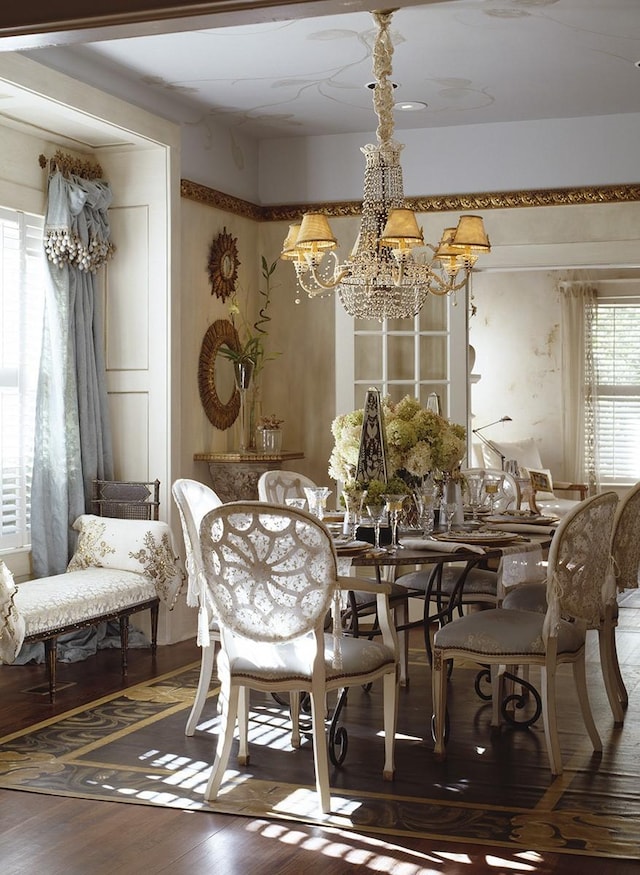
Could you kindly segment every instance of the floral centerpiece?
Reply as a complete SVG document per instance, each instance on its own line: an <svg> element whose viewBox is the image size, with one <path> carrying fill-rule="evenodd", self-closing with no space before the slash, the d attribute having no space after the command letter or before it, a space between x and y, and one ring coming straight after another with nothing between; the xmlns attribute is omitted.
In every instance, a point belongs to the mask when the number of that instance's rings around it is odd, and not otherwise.
<svg viewBox="0 0 640 875"><path fill-rule="evenodd" d="M382 399L382 413L387 451L387 492L409 491L422 483L423 479L430 474L436 479L452 474L457 470L466 452L466 429L423 407L417 399L407 395L396 404L392 404L388 396ZM364 411L360 409L336 417L332 424L332 432L335 442L329 462L329 476L346 484L346 489L354 481L358 460ZM370 486L372 492L380 491L380 485L372 482Z"/></svg>

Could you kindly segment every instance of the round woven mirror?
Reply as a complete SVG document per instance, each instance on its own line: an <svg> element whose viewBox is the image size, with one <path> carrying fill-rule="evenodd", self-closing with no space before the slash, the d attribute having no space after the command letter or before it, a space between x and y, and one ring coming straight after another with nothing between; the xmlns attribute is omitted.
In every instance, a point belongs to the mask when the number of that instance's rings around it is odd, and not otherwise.
<svg viewBox="0 0 640 875"><path fill-rule="evenodd" d="M240 394L236 386L232 362L220 354L221 347L225 346L237 351L240 345L236 327L228 320L216 320L207 330L203 339L199 358L198 381L200 396L206 414L211 423L220 430L225 430L231 427L238 416L240 407Z"/></svg>

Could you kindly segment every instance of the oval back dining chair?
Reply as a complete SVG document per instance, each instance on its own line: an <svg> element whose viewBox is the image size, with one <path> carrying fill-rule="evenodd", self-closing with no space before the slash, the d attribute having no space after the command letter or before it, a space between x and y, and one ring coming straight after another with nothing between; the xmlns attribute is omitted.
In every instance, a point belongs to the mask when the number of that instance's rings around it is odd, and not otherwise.
<svg viewBox="0 0 640 875"><path fill-rule="evenodd" d="M297 698L302 690L310 695L316 786L322 812L330 811L327 739L324 724L326 693L383 679L385 754L383 776L387 781L393 778L397 696L397 646L388 606L388 585L375 586L378 614L382 630L382 642L358 638L341 638L338 625L333 634L324 632L326 614L334 608L343 584L338 576L336 551L329 531L321 521L304 511L259 501L228 503L208 513L201 524L200 536L207 586L220 623L221 649L218 658L218 673L221 683L221 721L214 764L205 792L206 800L216 799L227 766L237 719L239 731L239 762L248 763L249 689L270 692L288 690Z"/></svg>
<svg viewBox="0 0 640 875"><path fill-rule="evenodd" d="M621 593L628 589L637 589L639 585L640 559L640 482L634 485L621 499L614 522L611 551L617 590ZM616 645L615 632L618 622L618 603L612 591L606 602L602 626L598 629L601 659L604 673L606 666L605 683L609 699L616 722L622 722L628 703L628 693L621 674ZM619 703L620 710L616 711L615 702Z"/></svg>
<svg viewBox="0 0 640 875"><path fill-rule="evenodd" d="M222 501L214 490L201 482L189 479L177 479L172 486L172 494L178 509L181 523L186 554L187 584L187 605L198 608L198 634L197 639L202 651L200 675L194 703L188 718L185 730L187 736L193 735L203 709L209 689L213 670L215 650L215 643L219 641L219 629L204 580L199 530L202 519L209 511L221 505Z"/></svg>
<svg viewBox="0 0 640 875"><path fill-rule="evenodd" d="M628 704L628 695L620 669L616 644L616 629L618 622L618 606L615 592L638 587L638 575L640 568L640 483L636 483L620 500L613 523L610 551L613 563L604 586L605 597L603 601L602 611L597 623L593 628L597 629L600 659L605 688L615 723L619 725L624 722L624 712ZM545 583L528 583L515 588L504 597L503 607L514 610L531 610L544 613L547 608Z"/></svg>
<svg viewBox="0 0 640 875"><path fill-rule="evenodd" d="M538 666L540 670L542 711L546 744L552 775L562 774L562 763L557 726L556 671L558 666L565 663L572 664L574 681L585 725L595 751L601 751L602 745L590 708L586 683L585 642L587 629L596 627L602 612L602 587L610 560L610 543L614 516L618 499L614 492L607 492L582 501L562 519L554 536L549 551L546 586L547 604L546 613L500 608L479 612L453 620L438 630L434 636L432 680L433 690L433 730L436 757L444 758L447 697L448 662L456 657L492 667L493 724L499 723L504 677L499 666Z"/></svg>
<svg viewBox="0 0 640 875"><path fill-rule="evenodd" d="M278 504L286 504L286 499L300 498L305 499L305 487L314 488L318 485L309 478L292 471L270 470L262 474L258 482L258 494L260 500ZM408 596L406 588L391 582L390 604L399 638L400 660L400 685L405 686L408 680L408 637L405 630L408 624ZM365 617L375 616L376 602L371 592L361 589L358 582L357 587L350 591L348 608L344 612L344 621L349 627L352 634L359 635L359 620ZM377 635L377 621L374 622ZM368 584L373 581L367 578Z"/></svg>
<svg viewBox="0 0 640 875"><path fill-rule="evenodd" d="M455 592L459 592L459 610L466 606L481 607L496 607L498 603L498 572L489 568L473 567L467 570L466 563L450 563L438 569L439 579L437 585L433 585L433 568L423 568L407 572L396 578L396 583L407 588L411 598L428 599L437 606L437 617L446 612L445 605ZM461 470L461 474L499 475L503 478L494 504L495 512L500 512L516 506L518 490L517 483L511 474L497 469L469 468ZM428 616L429 606L424 605L424 619ZM461 590L459 586L460 578L464 574L464 585ZM431 643L427 641L427 653L431 655ZM433 630L434 622L429 625L428 635Z"/></svg>
<svg viewBox="0 0 640 875"><path fill-rule="evenodd" d="M291 470L267 470L258 479L258 496L261 501L284 505L287 498L298 498L305 499L304 487L314 488L316 485L314 481L303 475Z"/></svg>

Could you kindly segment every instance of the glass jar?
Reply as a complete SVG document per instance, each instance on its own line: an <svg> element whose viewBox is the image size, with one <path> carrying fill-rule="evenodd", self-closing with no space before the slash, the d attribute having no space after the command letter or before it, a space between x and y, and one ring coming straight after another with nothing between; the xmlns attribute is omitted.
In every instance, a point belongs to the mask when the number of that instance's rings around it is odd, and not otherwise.
<svg viewBox="0 0 640 875"><path fill-rule="evenodd" d="M279 454L282 449L282 443L283 433L281 429L259 428L257 431L257 448L258 452L273 454Z"/></svg>

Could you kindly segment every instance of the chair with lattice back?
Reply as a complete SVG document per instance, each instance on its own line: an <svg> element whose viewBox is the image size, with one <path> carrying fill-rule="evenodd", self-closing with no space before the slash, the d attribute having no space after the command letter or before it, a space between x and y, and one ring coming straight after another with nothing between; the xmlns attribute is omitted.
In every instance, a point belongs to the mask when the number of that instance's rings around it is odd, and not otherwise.
<svg viewBox="0 0 640 875"><path fill-rule="evenodd" d="M210 511L201 522L200 540L206 584L220 624L221 650L218 660L221 714L215 759L205 792L205 800L215 801L229 761L236 722L239 734L238 762L245 765L248 761L249 689L270 692L288 690L297 701L301 692L309 693L317 793L323 813L331 811L325 711L327 693L383 680L384 780L394 779L394 747L397 713L397 647L388 605L389 586L372 584L368 590L376 599L382 634L380 643L361 638L341 637L338 624L330 634L324 631L326 614L339 603L347 581L338 576L336 552L328 529L319 520L304 511L258 501L228 503ZM374 729L370 739L372 751L378 743ZM292 708L292 717L297 718L297 708Z"/></svg>
<svg viewBox="0 0 640 875"><path fill-rule="evenodd" d="M95 479L93 483L92 513L99 516L126 519L159 520L159 498L160 480L150 482L105 480Z"/></svg>

